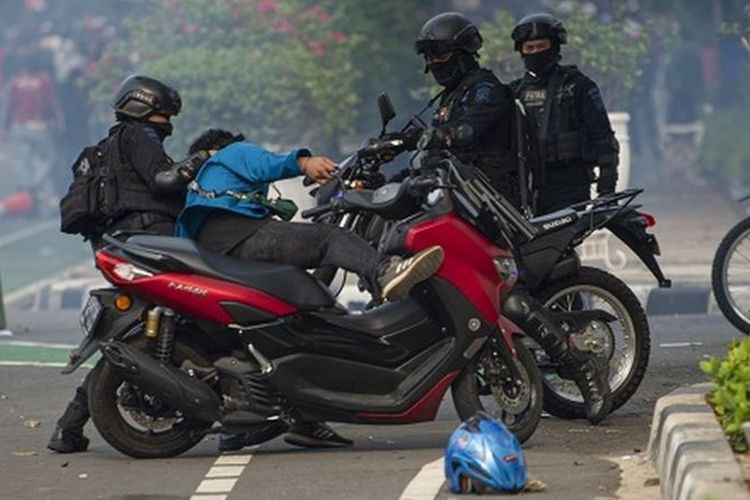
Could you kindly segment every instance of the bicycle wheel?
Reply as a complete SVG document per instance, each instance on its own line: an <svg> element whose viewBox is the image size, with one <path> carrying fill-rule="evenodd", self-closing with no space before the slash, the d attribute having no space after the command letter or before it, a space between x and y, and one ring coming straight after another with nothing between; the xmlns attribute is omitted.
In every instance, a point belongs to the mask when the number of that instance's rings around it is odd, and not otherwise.
<svg viewBox="0 0 750 500"><path fill-rule="evenodd" d="M712 289L718 305L725 317L738 329L747 335L750 331L750 217L740 222L730 230L721 242L715 255L712 268Z"/></svg>

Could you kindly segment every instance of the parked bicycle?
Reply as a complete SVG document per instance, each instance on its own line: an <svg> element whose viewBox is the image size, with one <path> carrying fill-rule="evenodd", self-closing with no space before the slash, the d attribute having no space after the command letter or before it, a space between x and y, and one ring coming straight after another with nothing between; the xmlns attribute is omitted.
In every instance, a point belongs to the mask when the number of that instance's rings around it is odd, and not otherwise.
<svg viewBox="0 0 750 500"><path fill-rule="evenodd" d="M715 255L712 267L712 288L717 304L724 315L736 328L746 334L750 333L750 217L747 217L734 226L721 241ZM749 195L738 201L745 201L750 199Z"/></svg>

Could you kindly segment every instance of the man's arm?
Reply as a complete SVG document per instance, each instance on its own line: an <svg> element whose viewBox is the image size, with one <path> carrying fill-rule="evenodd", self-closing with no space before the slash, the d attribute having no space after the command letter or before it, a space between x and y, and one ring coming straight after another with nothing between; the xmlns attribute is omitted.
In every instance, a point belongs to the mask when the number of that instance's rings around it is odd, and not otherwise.
<svg viewBox="0 0 750 500"><path fill-rule="evenodd" d="M239 161L240 175L254 183L267 183L298 176L304 174L319 182L325 182L337 166L330 159L323 157L313 157L308 149L297 149L285 154L274 153L252 144L243 144L237 153L240 154L241 162Z"/></svg>
<svg viewBox="0 0 750 500"><path fill-rule="evenodd" d="M168 173L173 169L174 163L164 150L162 144L156 136L152 136L139 127L130 127L123 134L121 139L122 153L129 155L130 165L146 183L150 191L160 194L168 194L183 191L187 182L174 182L176 178ZM156 180L159 175L159 181Z"/></svg>
<svg viewBox="0 0 750 500"><path fill-rule="evenodd" d="M497 81L489 80L482 80L470 88L466 97L470 103L459 119L445 124L436 126L433 140L429 147L447 148L470 146L490 127L505 116L510 116L513 109L513 100L509 88Z"/></svg>
<svg viewBox="0 0 750 500"><path fill-rule="evenodd" d="M597 188L598 194L609 194L615 191L618 177L619 151L619 145L613 132L601 94L596 84L588 78L583 78L577 88L581 114L580 118L584 126L588 140L594 151L595 161L600 169L600 173Z"/></svg>

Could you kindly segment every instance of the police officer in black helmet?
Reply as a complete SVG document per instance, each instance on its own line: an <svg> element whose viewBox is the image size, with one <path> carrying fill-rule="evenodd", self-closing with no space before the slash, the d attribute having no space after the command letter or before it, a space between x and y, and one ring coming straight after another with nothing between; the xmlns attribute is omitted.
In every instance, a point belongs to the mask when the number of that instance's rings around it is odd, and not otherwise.
<svg viewBox="0 0 750 500"><path fill-rule="evenodd" d="M479 168L487 175L494 186L515 205L519 207L517 164L511 141L511 122L514 106L511 90L489 70L481 68L477 59L483 40L476 26L461 13L446 12L429 19L424 25L416 41L416 52L424 57L426 65L425 69L443 89L439 98L439 104L432 121L431 139L427 148L450 149L461 161Z"/></svg>
<svg viewBox="0 0 750 500"><path fill-rule="evenodd" d="M501 83L491 72L480 68L477 62L477 53L483 42L477 28L462 14L445 13L434 17L426 22L416 43L417 52L424 55L428 70L439 84L445 89L440 98L440 104L433 120L433 128L425 132L429 139L428 148L449 149L464 162L480 168L489 178L495 188L518 208L521 208L518 164L512 136L512 121L515 117L515 105L509 88ZM564 332L550 317L544 306L519 285L506 301L503 310L532 338L539 343L552 360L561 366L576 384L584 397L587 417L592 424L600 423L607 415L611 407L611 395L607 381L607 370L603 363L570 345Z"/></svg>
<svg viewBox="0 0 750 500"><path fill-rule="evenodd" d="M171 117L179 114L182 104L178 92L169 85L148 76L132 76L123 81L112 103L117 123L111 128L107 137L98 144L107 152L103 161L114 170L117 181L117 217L102 228L102 232L111 233L119 230L146 231L167 235L174 234L176 218L183 206L186 186L199 166L208 158L208 152L201 151L178 163L174 163L164 151L163 142L172 132ZM61 453L83 452L87 449L89 441L83 434L83 428L89 417L87 398L88 376L76 393L60 419L48 445L49 449ZM93 247L99 246L99 233L91 236Z"/></svg>
<svg viewBox="0 0 750 500"><path fill-rule="evenodd" d="M616 185L619 147L610 124L598 86L574 66L560 65L560 49L567 41L567 33L561 21L546 12L526 16L515 26L512 35L515 50L521 54L526 70L524 77L511 83L515 95L524 103L533 124L539 145L538 156L541 161L539 176L536 180L537 191L536 214L543 214L567 207L571 204L590 199L590 184L595 181L599 195L614 193ZM599 176L596 180L593 173L594 166L599 166Z"/></svg>

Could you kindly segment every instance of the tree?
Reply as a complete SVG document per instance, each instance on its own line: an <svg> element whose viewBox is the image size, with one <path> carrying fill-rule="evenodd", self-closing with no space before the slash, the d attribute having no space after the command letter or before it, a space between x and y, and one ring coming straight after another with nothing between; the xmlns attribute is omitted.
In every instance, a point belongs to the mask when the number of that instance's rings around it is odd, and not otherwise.
<svg viewBox="0 0 750 500"><path fill-rule="evenodd" d="M573 7L566 16L561 16L568 33L568 44L562 47L563 63L575 63L601 87L603 96L611 109L623 108L641 73L641 66L648 47L647 26L638 22L621 12L605 22L596 18L592 10L582 9L579 3L572 3ZM481 26L485 41L484 57L489 61L489 65L497 70L503 80L512 80L523 74L519 55L513 51L513 43L509 37L516 22L512 15L501 11L494 21Z"/></svg>
<svg viewBox="0 0 750 500"><path fill-rule="evenodd" d="M124 21L130 36L110 46L98 66L98 93L108 96L124 74L135 71L146 73L174 82L183 96L184 110L176 122L178 131L195 133L204 127L219 126L242 131L254 141L287 145L303 141L329 150L335 146L337 137L350 128L355 118L359 100L353 85L361 73L353 64L353 52L359 43L357 37L345 31L345 21L327 2L311 3L304 0L217 0L213 2L198 0L169 0L157 3L140 0L134 15Z"/></svg>

